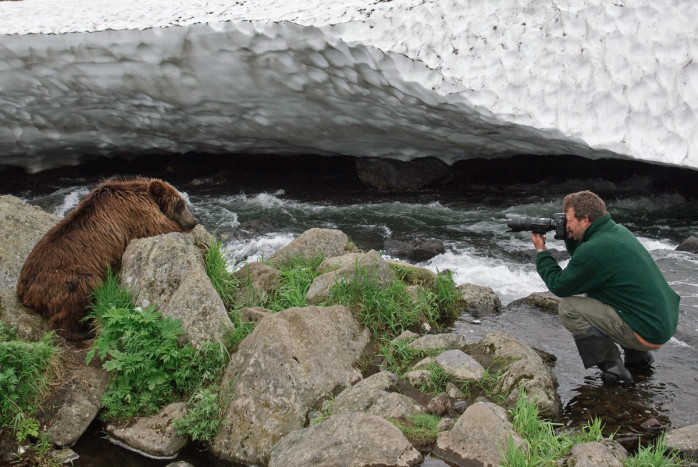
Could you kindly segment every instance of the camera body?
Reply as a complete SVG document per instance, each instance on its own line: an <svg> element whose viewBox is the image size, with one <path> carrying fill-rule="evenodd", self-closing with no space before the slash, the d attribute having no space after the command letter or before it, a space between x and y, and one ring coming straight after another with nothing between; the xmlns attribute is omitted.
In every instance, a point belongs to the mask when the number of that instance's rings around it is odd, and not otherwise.
<svg viewBox="0 0 698 467"><path fill-rule="evenodd" d="M509 219L507 225L510 229L508 232L513 232L530 231L537 234L543 234L553 230L555 231L555 239L563 240L567 238L567 231L566 227L567 221L564 213L554 213L553 218L533 217L511 214L507 216Z"/></svg>

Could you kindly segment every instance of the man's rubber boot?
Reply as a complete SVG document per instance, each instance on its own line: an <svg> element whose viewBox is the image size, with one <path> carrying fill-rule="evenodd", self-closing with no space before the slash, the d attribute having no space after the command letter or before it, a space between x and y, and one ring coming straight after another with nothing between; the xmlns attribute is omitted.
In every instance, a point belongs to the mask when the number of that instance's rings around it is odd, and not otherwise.
<svg viewBox="0 0 698 467"><path fill-rule="evenodd" d="M586 330L573 336L585 368L589 368L593 366L598 366L602 371L602 377L604 381L622 384L628 384L633 382L632 376L623 363L618 349L616 345L610 338L603 334L592 326Z"/></svg>
<svg viewBox="0 0 698 467"><path fill-rule="evenodd" d="M630 368L641 369L649 369L654 361L654 357L652 356L651 352L647 351L641 351L623 347L624 353L624 358L625 366Z"/></svg>

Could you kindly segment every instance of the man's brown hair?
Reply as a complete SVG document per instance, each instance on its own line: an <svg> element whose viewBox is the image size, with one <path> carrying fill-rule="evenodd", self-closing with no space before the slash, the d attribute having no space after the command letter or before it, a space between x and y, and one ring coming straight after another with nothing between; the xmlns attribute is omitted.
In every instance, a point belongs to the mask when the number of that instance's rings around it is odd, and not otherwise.
<svg viewBox="0 0 698 467"><path fill-rule="evenodd" d="M580 220L587 216L590 222L593 222L606 214L607 214L605 203L602 199L591 191L587 190L568 194L563 200L563 211L566 212L569 208L573 208L575 217Z"/></svg>

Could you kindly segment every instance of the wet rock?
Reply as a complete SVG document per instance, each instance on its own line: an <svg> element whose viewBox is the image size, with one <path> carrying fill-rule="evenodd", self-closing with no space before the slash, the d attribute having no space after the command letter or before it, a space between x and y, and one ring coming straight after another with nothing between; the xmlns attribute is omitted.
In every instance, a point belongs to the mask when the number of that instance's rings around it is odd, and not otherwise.
<svg viewBox="0 0 698 467"><path fill-rule="evenodd" d="M207 275L202 252L197 245L199 243L191 235L179 233L171 233L163 235L135 240L129 243L122 260L121 280L133 297L135 306L146 307L153 304L158 304L158 310L163 316L181 320L185 333L179 337L180 345L189 342L194 344L205 341L223 342L226 329L234 330L234 326L220 297L212 285ZM195 230L204 230L200 225Z"/></svg>
<svg viewBox="0 0 698 467"><path fill-rule="evenodd" d="M457 287L460 293L460 298L459 307L461 312L465 312L477 317L488 316L501 312L502 307L501 301L492 288L488 287L480 286L473 284L462 284Z"/></svg>
<svg viewBox="0 0 698 467"><path fill-rule="evenodd" d="M627 459L628 454L624 447L617 442L609 439L605 439L599 442L589 442L575 445L571 448L570 452L559 461L557 465L561 467L594 467L598 466L623 467L623 460Z"/></svg>
<svg viewBox="0 0 698 467"><path fill-rule="evenodd" d="M655 418L653 417L641 423L641 427L646 430L652 432L657 432L661 430L662 428L662 424Z"/></svg>
<svg viewBox="0 0 698 467"><path fill-rule="evenodd" d="M438 350L463 349L467 347L466 339L461 335L454 333L444 333L442 334L431 334L423 336L412 342L408 346L413 349L427 351Z"/></svg>
<svg viewBox="0 0 698 467"><path fill-rule="evenodd" d="M16 290L14 289L0 290L0 320L17 329L18 334L21 339L35 342L40 340L50 329L48 324L48 320L32 310L23 306L19 301L17 297Z"/></svg>
<svg viewBox="0 0 698 467"><path fill-rule="evenodd" d="M10 195L2 195L0 199L0 289L15 289L20 272L26 259L38 241L54 226L60 221L61 217L47 213L37 207L31 206L20 199Z"/></svg>
<svg viewBox="0 0 698 467"><path fill-rule="evenodd" d="M475 380L479 381L485 373L485 369L472 357L459 349L452 349L442 353L435 358L435 362L444 370L447 375L456 379L463 380Z"/></svg>
<svg viewBox="0 0 698 467"><path fill-rule="evenodd" d="M525 390L529 399L535 398L536 404L543 415L552 418L558 417L561 411L561 405L560 398L556 390L557 386L557 380L552 370L532 348L506 333L502 332L493 332L485 336L476 344L483 354L493 354L499 359L509 362L501 368L502 373L494 390L494 394L508 394L504 406L509 409L514 407L521 389Z"/></svg>
<svg viewBox="0 0 698 467"><path fill-rule="evenodd" d="M252 262L245 265L233 274L235 278L239 281L239 286L236 295L236 303L251 303L264 301L267 296L271 296L280 284L281 274L277 269L260 262Z"/></svg>
<svg viewBox="0 0 698 467"><path fill-rule="evenodd" d="M308 230L292 241L287 245L273 254L270 259L270 263L275 267L294 257L299 257L310 259L322 254L326 259L344 254L348 239L347 235L338 230L313 228Z"/></svg>
<svg viewBox="0 0 698 467"><path fill-rule="evenodd" d="M672 429L667 432L665 440L668 447L679 451L682 455L690 457L694 459L698 459L698 424Z"/></svg>
<svg viewBox="0 0 698 467"><path fill-rule="evenodd" d="M262 219L249 219L241 222L231 233L233 237L243 240L247 240L257 238L274 230L274 226L272 222Z"/></svg>
<svg viewBox="0 0 698 467"><path fill-rule="evenodd" d="M437 396L431 399L428 403L426 409L427 413L441 417L450 413L453 407L453 402L451 398L446 393L442 393Z"/></svg>
<svg viewBox="0 0 698 467"><path fill-rule="evenodd" d="M457 421L452 429L439 434L434 451L434 453L446 461L455 465L481 465L476 462L486 465L499 466L502 461L500 446L507 447L507 437L511 436L516 446L520 447L524 445L524 441L513 429L513 425L507 420L506 412L503 408L488 402L478 402L469 407Z"/></svg>
<svg viewBox="0 0 698 467"><path fill-rule="evenodd" d="M186 404L181 402L168 405L159 413L150 417L143 417L133 420L122 426L108 425L106 431L121 445L136 452L155 458L173 458L186 444L188 438L177 434L173 424L175 419L184 417L186 413Z"/></svg>
<svg viewBox="0 0 698 467"><path fill-rule="evenodd" d="M387 371L383 371L369 377L344 391L337 396L331 410L332 414L355 412L368 413L386 418L404 418L416 414L425 413L424 408L412 399L401 394L389 391L398 381L397 376Z"/></svg>
<svg viewBox="0 0 698 467"><path fill-rule="evenodd" d="M356 169L360 179L364 183L375 188L383 190L405 190L412 191L430 187L442 186L452 180L453 176L452 169L441 160L431 157L421 158L410 161L403 161L385 158L359 157L356 161Z"/></svg>
<svg viewBox="0 0 698 467"><path fill-rule="evenodd" d="M279 441L272 450L269 462L269 467L302 467L309 466L320 467L381 465L386 466L414 466L422 464L423 458L396 426L379 416L362 413L345 413L331 416L322 422L311 427L293 431Z"/></svg>
<svg viewBox="0 0 698 467"><path fill-rule="evenodd" d="M357 254L352 253L332 260L336 264L341 265L338 269L328 272L316 277L306 293L306 298L309 304L318 304L329 295L330 288L339 281L352 282L356 277L363 278L357 275L357 268L366 270L368 277L382 285L388 284L395 280L395 273L375 250L372 250L367 253ZM324 263L319 266L323 267Z"/></svg>
<svg viewBox="0 0 698 467"><path fill-rule="evenodd" d="M445 247L442 241L433 239L428 240L417 245L413 245L408 243L391 239L387 239L384 243L383 251L388 255L417 262L423 262L433 258L438 255L445 253Z"/></svg>
<svg viewBox="0 0 698 467"><path fill-rule="evenodd" d="M509 309L526 305L539 309L542 311L553 314L557 314L559 304L562 299L558 297L550 292L534 292L528 296L511 302L506 308Z"/></svg>
<svg viewBox="0 0 698 467"><path fill-rule="evenodd" d="M691 236L676 247L674 251L686 251L694 253L698 253L698 237Z"/></svg>
<svg viewBox="0 0 698 467"><path fill-rule="evenodd" d="M353 366L369 339L368 331L361 329L348 308L339 305L330 307L291 308L272 315L259 322L253 332L242 342L226 368L221 385L220 397L227 405L219 432L211 444L212 453L222 459L248 464L266 464L274 446L281 438L305 425L308 414L321 398L338 388L347 387L361 378L360 372Z"/></svg>

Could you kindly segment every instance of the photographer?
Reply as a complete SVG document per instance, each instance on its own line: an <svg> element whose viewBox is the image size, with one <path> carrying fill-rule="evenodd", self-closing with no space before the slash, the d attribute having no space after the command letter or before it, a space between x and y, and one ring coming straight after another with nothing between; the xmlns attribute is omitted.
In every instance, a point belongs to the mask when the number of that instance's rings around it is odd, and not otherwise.
<svg viewBox="0 0 698 467"><path fill-rule="evenodd" d="M649 352L657 349L671 338L677 327L679 296L670 287L648 252L628 229L614 222L608 213L602 199L590 191L583 191L567 195L562 201L568 234L565 244L571 258L564 271L545 247L545 236L533 232L531 239L537 251L536 262L537 271L550 291L564 299L560 302L558 314L563 325L572 333L585 368L599 366L605 381L621 383L632 383L632 376L626 367L648 368L654 360ZM624 350L625 364L615 343L619 343Z"/></svg>

